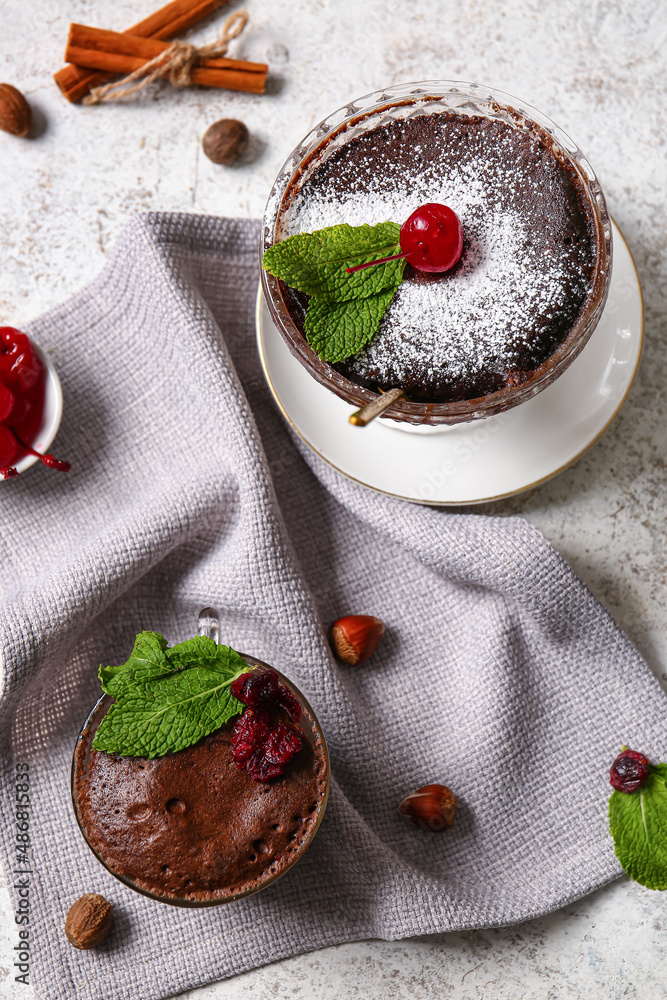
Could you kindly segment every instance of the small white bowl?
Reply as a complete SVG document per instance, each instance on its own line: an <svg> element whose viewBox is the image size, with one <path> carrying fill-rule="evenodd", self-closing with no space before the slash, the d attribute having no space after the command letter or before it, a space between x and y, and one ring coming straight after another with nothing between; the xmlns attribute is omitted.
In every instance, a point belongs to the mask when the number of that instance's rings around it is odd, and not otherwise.
<svg viewBox="0 0 667 1000"><path fill-rule="evenodd" d="M61 422L63 403L62 389L59 378L52 362L31 338L31 344L35 352L45 366L47 375L45 394L44 416L42 426L36 438L31 444L34 449L43 454L48 452L49 447L55 438ZM27 454L14 466L20 475L39 460L36 456Z"/></svg>

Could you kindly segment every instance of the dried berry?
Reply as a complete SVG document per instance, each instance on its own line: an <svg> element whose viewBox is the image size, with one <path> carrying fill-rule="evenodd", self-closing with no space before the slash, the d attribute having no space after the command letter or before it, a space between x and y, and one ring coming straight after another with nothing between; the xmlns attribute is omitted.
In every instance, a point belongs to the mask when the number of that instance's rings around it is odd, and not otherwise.
<svg viewBox="0 0 667 1000"><path fill-rule="evenodd" d="M381 620L374 616L364 615L349 615L339 619L333 623L330 629L330 639L337 656L342 662L353 666L368 659L376 650L384 633L384 626Z"/></svg>
<svg viewBox="0 0 667 1000"><path fill-rule="evenodd" d="M247 149L249 138L248 128L242 122L232 119L222 119L211 125L203 136L202 147L204 152L211 161L217 164L229 165L236 161Z"/></svg>
<svg viewBox="0 0 667 1000"><path fill-rule="evenodd" d="M98 894L91 893L81 896L71 907L66 918L65 929L66 936L72 945L78 949L85 950L92 948L100 944L106 937L110 929L113 917L113 907L105 898Z"/></svg>
<svg viewBox="0 0 667 1000"><path fill-rule="evenodd" d="M288 688L283 685L279 685L278 689L275 696L275 701L282 705L288 712L294 721L298 721L302 713L302 709L300 704L292 692Z"/></svg>
<svg viewBox="0 0 667 1000"><path fill-rule="evenodd" d="M250 672L240 674L230 685L230 693L239 700L244 701L243 697L242 697L246 681L252 676Z"/></svg>
<svg viewBox="0 0 667 1000"><path fill-rule="evenodd" d="M230 685L230 690L233 696L249 706L254 708L267 705L275 700L280 686L277 672L271 668L242 674Z"/></svg>
<svg viewBox="0 0 667 1000"><path fill-rule="evenodd" d="M266 759L270 763L283 765L289 762L303 747L303 738L299 728L289 724L279 723L273 729L264 743L263 752Z"/></svg>
<svg viewBox="0 0 667 1000"><path fill-rule="evenodd" d="M242 769L251 755L261 748L272 730L273 724L268 711L262 709L258 710L247 708L237 720L232 730L232 749L231 754L234 761Z"/></svg>
<svg viewBox="0 0 667 1000"><path fill-rule="evenodd" d="M25 137L29 133L32 122L32 111L29 104L21 92L12 85L4 83L0 85L0 129L19 137Z"/></svg>
<svg viewBox="0 0 667 1000"><path fill-rule="evenodd" d="M260 782L267 782L273 778L283 774L283 766L267 761L261 748L253 754L246 763L246 768L249 775L253 780Z"/></svg>
<svg viewBox="0 0 667 1000"><path fill-rule="evenodd" d="M253 780L264 782L283 773L283 767L303 746L303 736L298 728L290 723L278 722L271 714L268 708L281 706L289 712L294 721L298 721L302 711L301 706L292 692L279 682L279 675L272 667L240 674L229 687L232 695L249 706L237 720L232 730L232 758L239 768L245 768Z"/></svg>
<svg viewBox="0 0 667 1000"><path fill-rule="evenodd" d="M645 783L649 775L649 760L642 754L627 748L617 756L610 769L610 783L617 791L627 793L633 792Z"/></svg>
<svg viewBox="0 0 667 1000"><path fill-rule="evenodd" d="M456 810L456 798L449 788L438 784L429 784L418 789L402 801L398 807L399 815L424 829L436 832L441 831L451 826L454 822Z"/></svg>

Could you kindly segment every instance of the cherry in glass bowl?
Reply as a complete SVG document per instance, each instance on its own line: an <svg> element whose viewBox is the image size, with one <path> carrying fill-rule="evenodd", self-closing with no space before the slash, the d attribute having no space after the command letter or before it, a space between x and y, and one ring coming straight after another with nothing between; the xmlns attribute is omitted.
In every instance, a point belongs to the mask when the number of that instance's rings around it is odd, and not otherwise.
<svg viewBox="0 0 667 1000"><path fill-rule="evenodd" d="M462 82L437 81L402 85L367 95L339 109L313 129L289 156L274 183L265 211L260 253L284 237L285 222L296 194L319 166L340 153L351 141L393 121L446 112L504 122L512 128L537 131L559 159L575 176L585 204L594 259L587 295L578 314L552 353L532 370L521 373L521 378L485 395L442 402L404 398L393 403L384 416L405 424L443 425L464 422L500 413L531 398L558 378L581 352L600 320L608 294L612 263L611 223L601 187L590 164L575 143L545 115L509 95L481 86ZM272 320L293 355L317 381L356 408L373 401L390 386L369 385L366 380L354 381L347 374L320 358L308 344L295 317L294 305L279 279L262 270L262 288ZM392 218L392 222L404 223L406 219Z"/></svg>

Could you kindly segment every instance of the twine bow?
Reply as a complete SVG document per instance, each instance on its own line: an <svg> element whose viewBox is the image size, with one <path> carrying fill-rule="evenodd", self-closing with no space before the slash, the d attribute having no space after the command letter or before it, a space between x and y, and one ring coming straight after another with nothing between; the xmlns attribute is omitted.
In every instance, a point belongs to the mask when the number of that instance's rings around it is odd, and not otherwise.
<svg viewBox="0 0 667 1000"><path fill-rule="evenodd" d="M220 38L215 42L198 48L193 44L177 40L165 51L122 79L92 89L90 93L84 100L85 104L97 104L120 100L141 90L157 80L165 79L178 87L184 87L192 84L192 71L202 59L223 57L227 52L229 43L241 34L250 18L246 11L241 10L231 14L224 23Z"/></svg>

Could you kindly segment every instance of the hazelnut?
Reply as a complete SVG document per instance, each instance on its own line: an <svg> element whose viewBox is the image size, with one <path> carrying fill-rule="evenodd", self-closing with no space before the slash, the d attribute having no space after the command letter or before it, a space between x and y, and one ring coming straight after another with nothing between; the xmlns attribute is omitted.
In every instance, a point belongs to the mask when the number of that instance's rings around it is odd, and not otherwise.
<svg viewBox="0 0 667 1000"><path fill-rule="evenodd" d="M248 148L249 134L247 127L240 121L232 119L223 119L216 122L209 127L203 137L202 146L204 152L210 160L217 164L230 165Z"/></svg>
<svg viewBox="0 0 667 1000"><path fill-rule="evenodd" d="M66 918L65 929L66 935L71 944L78 949L84 950L96 947L105 939L110 929L113 917L113 907L105 898L98 894L88 893L77 899L70 909Z"/></svg>
<svg viewBox="0 0 667 1000"><path fill-rule="evenodd" d="M21 92L10 84L2 83L0 87L0 129L19 137L25 137L30 130L32 122L32 112L29 104Z"/></svg>
<svg viewBox="0 0 667 1000"><path fill-rule="evenodd" d="M398 807L399 815L424 829L436 832L449 828L454 822L456 810L456 798L450 789L440 784L429 784L418 789L406 797Z"/></svg>
<svg viewBox="0 0 667 1000"><path fill-rule="evenodd" d="M336 654L342 662L353 666L368 659L376 650L384 633L384 626L381 620L376 617L367 615L350 615L341 618L334 622L330 629L330 640Z"/></svg>

